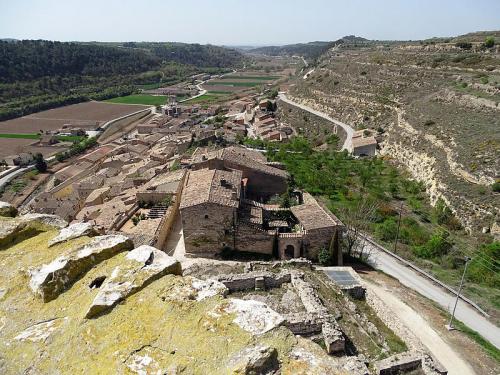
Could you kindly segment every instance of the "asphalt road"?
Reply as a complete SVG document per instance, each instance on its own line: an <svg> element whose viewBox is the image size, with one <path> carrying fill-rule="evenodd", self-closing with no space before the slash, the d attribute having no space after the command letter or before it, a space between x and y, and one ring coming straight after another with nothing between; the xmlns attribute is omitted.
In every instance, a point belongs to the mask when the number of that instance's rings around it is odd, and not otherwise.
<svg viewBox="0 0 500 375"><path fill-rule="evenodd" d="M422 295L437 303L442 307L451 313L453 309L456 298L454 295L435 284L430 280L422 276L412 269L406 266L390 255L368 243L366 243L371 252L371 262L374 267L399 280L403 285L416 291ZM500 329L467 303L461 300L459 300L455 314L456 318L472 329L476 331L482 336L498 348L500 348Z"/></svg>
<svg viewBox="0 0 500 375"><path fill-rule="evenodd" d="M279 93L279 99L286 103L294 106L318 116L331 122L343 128L346 133L346 139L342 147L342 150L346 149L351 150L352 138L354 130L351 126L331 117L324 113L316 110L308 106L298 103L287 98L285 93Z"/></svg>

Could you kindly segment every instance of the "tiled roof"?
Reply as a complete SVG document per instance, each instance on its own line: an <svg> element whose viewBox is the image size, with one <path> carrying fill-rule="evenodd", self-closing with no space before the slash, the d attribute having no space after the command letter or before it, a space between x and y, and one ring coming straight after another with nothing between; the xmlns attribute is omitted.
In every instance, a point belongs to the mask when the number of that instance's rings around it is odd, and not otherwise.
<svg viewBox="0 0 500 375"><path fill-rule="evenodd" d="M219 156L222 160L226 160L235 164L239 165L259 171L263 173L276 176L281 177L286 179L289 176L287 172L264 164L266 162L266 158L261 154L261 158L251 157L257 152L237 147L230 147L224 149L219 152Z"/></svg>
<svg viewBox="0 0 500 375"><path fill-rule="evenodd" d="M295 216L306 230L318 229L322 228L333 227L338 225L342 225L342 222L333 220L334 214L331 215L326 212L311 195L307 193L303 193L304 200L304 204L291 207L290 209Z"/></svg>
<svg viewBox="0 0 500 375"><path fill-rule="evenodd" d="M242 175L242 171L225 171L219 170L199 169L201 170L190 171L185 184L181 200L180 209L206 203L212 203L235 208L239 207L239 201Z"/></svg>

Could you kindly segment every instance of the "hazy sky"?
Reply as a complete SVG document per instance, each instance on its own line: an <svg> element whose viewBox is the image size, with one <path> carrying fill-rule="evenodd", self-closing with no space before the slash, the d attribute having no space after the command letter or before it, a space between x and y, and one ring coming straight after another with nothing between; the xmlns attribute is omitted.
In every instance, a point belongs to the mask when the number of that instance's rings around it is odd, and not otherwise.
<svg viewBox="0 0 500 375"><path fill-rule="evenodd" d="M321 40L334 40L345 35L353 34L372 39L420 39L436 36L451 36L474 31L500 29L500 0L291 0L102 0L0 0L0 38L36 39L90 41L172 41L223 44L257 45L280 44Z"/></svg>

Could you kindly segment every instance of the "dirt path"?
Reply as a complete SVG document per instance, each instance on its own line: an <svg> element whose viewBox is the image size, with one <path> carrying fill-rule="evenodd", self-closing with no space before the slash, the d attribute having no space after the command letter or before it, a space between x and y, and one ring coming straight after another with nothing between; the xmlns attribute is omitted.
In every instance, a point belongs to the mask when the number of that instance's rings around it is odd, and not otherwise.
<svg viewBox="0 0 500 375"><path fill-rule="evenodd" d="M429 324L425 319L414 310L386 289L371 282L367 282L370 291L376 294L409 330L416 336L435 358L439 360L448 371L449 375L467 375L475 373L468 363L464 361L460 355L446 342L440 336Z"/></svg>

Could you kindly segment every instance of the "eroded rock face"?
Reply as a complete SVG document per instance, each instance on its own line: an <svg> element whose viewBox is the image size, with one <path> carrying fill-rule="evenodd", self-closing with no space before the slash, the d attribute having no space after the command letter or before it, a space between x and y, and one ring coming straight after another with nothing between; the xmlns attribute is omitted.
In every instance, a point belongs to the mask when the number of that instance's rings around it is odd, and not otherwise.
<svg viewBox="0 0 500 375"><path fill-rule="evenodd" d="M45 303L54 299L76 280L93 267L103 261L112 257L122 251L130 250L133 246L132 241L123 235L106 235L96 237L89 243L68 253L57 258L52 262L30 272L31 276L30 287L34 293L42 297Z"/></svg>
<svg viewBox="0 0 500 375"><path fill-rule="evenodd" d="M44 214L30 214L14 218L0 218L0 247L7 247L16 240L26 237L30 237L35 235L40 232L50 230L55 228L60 229L65 227L69 224L57 216Z"/></svg>
<svg viewBox="0 0 500 375"><path fill-rule="evenodd" d="M59 243L83 236L92 236L97 234L90 223L86 223L82 222L83 223L76 223L72 224L65 228L61 229L58 235L49 241L49 247Z"/></svg>
<svg viewBox="0 0 500 375"><path fill-rule="evenodd" d="M235 313L236 315L234 322L241 328L255 335L263 334L283 324L284 320L283 316L279 314L265 304L265 303L253 300L229 299L228 304L224 309L226 313Z"/></svg>
<svg viewBox="0 0 500 375"><path fill-rule="evenodd" d="M3 217L15 217L17 214L17 209L9 203L1 201L0 202L0 216Z"/></svg>
<svg viewBox="0 0 500 375"><path fill-rule="evenodd" d="M254 375L265 374L277 370L279 366L278 359L278 353L276 349L269 346L262 344L244 348L233 356L228 362L228 366L227 367L231 374Z"/></svg>
<svg viewBox="0 0 500 375"><path fill-rule="evenodd" d="M112 308L118 303L133 294L139 291L155 280L167 274L181 275L182 271L180 263L174 258L151 246L143 245L131 251L127 254L125 263L115 268L110 277L105 280L86 315L87 318L92 318L103 312Z"/></svg>

